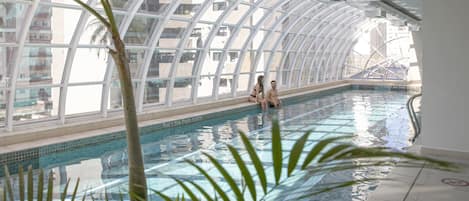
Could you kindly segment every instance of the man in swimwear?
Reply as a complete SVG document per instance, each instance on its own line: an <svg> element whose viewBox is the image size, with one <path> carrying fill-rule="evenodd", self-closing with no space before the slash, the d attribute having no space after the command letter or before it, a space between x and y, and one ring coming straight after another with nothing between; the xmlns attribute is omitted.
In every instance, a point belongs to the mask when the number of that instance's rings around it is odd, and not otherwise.
<svg viewBox="0 0 469 201"><path fill-rule="evenodd" d="M273 80L271 82L271 89L268 91L266 99L269 106L270 107L280 108L281 104L281 102L278 97L278 92L276 86L276 82L277 81Z"/></svg>

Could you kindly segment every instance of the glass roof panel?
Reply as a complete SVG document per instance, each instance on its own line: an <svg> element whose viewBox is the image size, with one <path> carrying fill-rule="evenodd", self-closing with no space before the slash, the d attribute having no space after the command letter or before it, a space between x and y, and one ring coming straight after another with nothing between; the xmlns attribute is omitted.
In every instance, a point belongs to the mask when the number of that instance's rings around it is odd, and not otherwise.
<svg viewBox="0 0 469 201"><path fill-rule="evenodd" d="M170 2L161 2L158 0L145 0L140 7L139 12L146 13L155 14L159 15L164 13L168 8L170 4L168 3Z"/></svg>
<svg viewBox="0 0 469 201"><path fill-rule="evenodd" d="M130 25L125 35L124 40L127 45L142 45L146 44L149 39L150 35L154 32L155 27L157 27L158 21L158 19L153 18L149 18L141 16L135 16Z"/></svg>

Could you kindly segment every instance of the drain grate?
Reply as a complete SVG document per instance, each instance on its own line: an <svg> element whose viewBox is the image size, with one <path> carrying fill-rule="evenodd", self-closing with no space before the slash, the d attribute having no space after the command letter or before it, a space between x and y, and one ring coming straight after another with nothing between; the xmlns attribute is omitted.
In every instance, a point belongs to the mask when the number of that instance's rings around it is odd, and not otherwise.
<svg viewBox="0 0 469 201"><path fill-rule="evenodd" d="M463 187L467 187L469 186L469 182L461 179L453 178L445 178L441 180L442 183L452 186Z"/></svg>

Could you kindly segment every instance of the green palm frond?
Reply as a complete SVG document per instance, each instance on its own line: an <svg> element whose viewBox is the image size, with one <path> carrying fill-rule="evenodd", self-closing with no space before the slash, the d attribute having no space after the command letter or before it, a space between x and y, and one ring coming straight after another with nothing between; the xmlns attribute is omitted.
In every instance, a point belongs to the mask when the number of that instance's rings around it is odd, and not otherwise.
<svg viewBox="0 0 469 201"><path fill-rule="evenodd" d="M248 188L250 193L253 200L257 200L257 196L255 184L250 172L249 171L246 164L242 159L241 156L237 150L231 145L227 145L228 148L236 162L239 169L243 177L244 185L245 183L245 188Z"/></svg>
<svg viewBox="0 0 469 201"><path fill-rule="evenodd" d="M246 151L247 151L254 166L256 170L256 172L259 178L260 184L265 195L267 192L267 180L264 167L254 147L247 136L244 132L240 131L240 137L245 147Z"/></svg>
<svg viewBox="0 0 469 201"><path fill-rule="evenodd" d="M302 152L305 144L307 142L308 138L311 133L311 131L307 131L302 137L297 140L293 146L292 151L291 149L288 165L287 176L291 176L292 172L294 171L296 167Z"/></svg>
<svg viewBox="0 0 469 201"><path fill-rule="evenodd" d="M249 155L250 161L254 167L258 176L259 180L254 181L252 174L247 167L247 163L242 159L240 151L231 145L227 146L241 174L240 184L237 184L236 179L228 174L227 169L220 164L214 157L208 154L204 154L221 175L224 180L230 187L229 191L233 193L237 200L245 200L244 193L247 187L251 200L261 200L265 199L267 195L295 175L297 169L305 174L305 176L322 175L328 173L361 168L390 166L405 167L421 167L423 163L437 169L444 170L454 170L456 166L447 162L419 156L413 154L390 150L382 147L368 148L358 147L352 144L342 143L340 141L351 137L350 136L330 138L318 141L309 151L304 150L306 143L311 132L307 132L295 142L290 152L287 165L287 175L282 177L283 161L280 127L278 121L274 120L272 126L272 152L274 184L268 187L265 173L266 169L257 152L245 133L240 132L240 138L244 145L244 151ZM355 185L361 183L377 180L383 180L383 178L367 178L348 181L344 181L311 187L301 195L301 198L305 198L336 189ZM215 190L215 197L209 199L207 194L203 188L192 182L188 181L196 187L196 190L206 197L206 200L217 200L219 194L222 200L226 201L228 196L207 172L193 162L186 160L189 164L197 169L210 183ZM190 189L180 181L175 179L178 183L192 199L196 199L194 191ZM264 192L263 196L259 197L256 189L256 185L261 186ZM156 193L166 200L172 199L160 192ZM300 162L301 154L305 154L302 164Z"/></svg>
<svg viewBox="0 0 469 201"><path fill-rule="evenodd" d="M34 183L33 172L32 166L28 167L26 184L25 182L23 166L22 168L21 164L18 168L18 188L18 192L19 198L17 199L14 198L14 192L13 185L11 181L11 176L8 168L5 164L4 169L5 169L4 186L0 186L0 201L8 201L6 200L14 201L18 200L23 201L26 199L29 201L35 200L39 201L43 201L44 183L44 171L41 169L38 176L37 183ZM50 170L48 177L46 200L49 201L53 200L53 174ZM70 183L70 179L68 179L63 191L60 195L60 200L66 200L68 196L68 188ZM70 195L71 201L75 201L74 200L76 196L79 183L79 178L75 185L74 192ZM34 188L35 184L37 187L37 196L38 197L34 198ZM86 197L86 193L83 197L83 199Z"/></svg>
<svg viewBox="0 0 469 201"><path fill-rule="evenodd" d="M212 156L206 153L204 153L202 154L209 158L210 161L215 167L222 175L224 179L228 184L231 188L231 189L234 193L238 201L239 200L243 200L243 196L240 189L236 183L235 180L221 164Z"/></svg>
<svg viewBox="0 0 469 201"><path fill-rule="evenodd" d="M201 186L190 180L184 180L189 183L190 183L204 196L205 200L209 201L213 201L213 200L210 196Z"/></svg>
<svg viewBox="0 0 469 201"><path fill-rule="evenodd" d="M282 163L283 159L281 138L280 127L278 121L274 119L272 127L272 155L274 172L275 180L275 185L279 185L280 177L281 179L282 167Z"/></svg>
<svg viewBox="0 0 469 201"><path fill-rule="evenodd" d="M34 187L33 170L31 164L28 168L28 174L27 187L28 185L27 189L27 193L28 201L33 201L34 197Z"/></svg>

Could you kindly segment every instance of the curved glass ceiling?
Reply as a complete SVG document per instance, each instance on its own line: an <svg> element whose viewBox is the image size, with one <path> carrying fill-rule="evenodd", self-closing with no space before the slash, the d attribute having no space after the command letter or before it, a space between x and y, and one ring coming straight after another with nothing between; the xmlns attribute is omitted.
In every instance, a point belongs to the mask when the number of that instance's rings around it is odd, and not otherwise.
<svg viewBox="0 0 469 201"><path fill-rule="evenodd" d="M368 28L370 23L363 10L343 2L311 0L164 0L111 0L122 36L125 40L134 85L138 113L149 107L165 107L244 96L253 88L257 75L266 75L266 81L277 79L280 89L295 88L342 79L342 71L346 57L360 34ZM122 106L120 91L114 64L106 52L107 41L101 40L104 33L95 18L85 12L71 0L20 0L0 2L0 125L11 131L15 125L37 121L56 121L64 123L67 118L92 114L106 117L110 111L120 110ZM88 4L99 9L97 1L89 0Z"/></svg>

